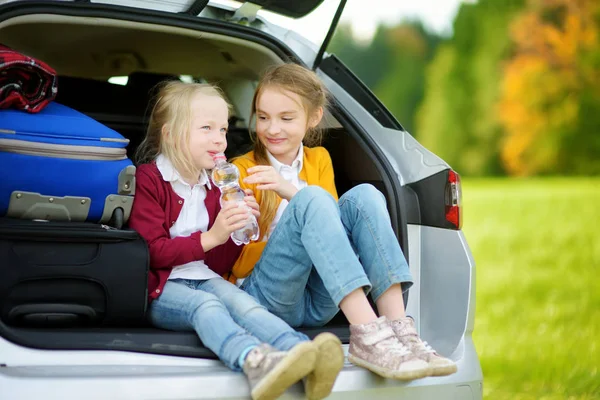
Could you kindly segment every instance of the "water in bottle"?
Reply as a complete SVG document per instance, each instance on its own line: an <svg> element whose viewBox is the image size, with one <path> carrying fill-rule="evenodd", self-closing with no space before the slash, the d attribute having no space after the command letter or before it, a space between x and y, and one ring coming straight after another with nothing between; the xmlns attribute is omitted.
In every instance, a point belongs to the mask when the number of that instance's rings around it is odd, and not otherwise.
<svg viewBox="0 0 600 400"><path fill-rule="evenodd" d="M246 195L239 185L239 171L237 167L227 161L224 153L219 153L214 156L215 166L212 172L212 182L220 189L221 193L220 203L222 207L230 202L234 202L243 207L247 207L249 216L246 225L242 228L236 231L232 232L231 237L234 243L238 245L247 244L251 241L257 240L259 236L259 227L255 216L251 213L251 209L245 203L244 198Z"/></svg>

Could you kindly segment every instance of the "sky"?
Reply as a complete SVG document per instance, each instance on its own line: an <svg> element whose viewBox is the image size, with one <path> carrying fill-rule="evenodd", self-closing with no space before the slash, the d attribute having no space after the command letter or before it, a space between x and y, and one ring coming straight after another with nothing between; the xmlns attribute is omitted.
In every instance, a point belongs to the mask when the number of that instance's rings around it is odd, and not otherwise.
<svg viewBox="0 0 600 400"><path fill-rule="evenodd" d="M472 3L478 0L347 0L340 23L350 23L356 39L369 42L375 32L379 23L394 24L406 19L420 19L428 29L436 33L450 35L454 18L461 3L466 2ZM291 20L268 12L258 11L262 16L279 25L288 27L300 33L315 43L320 45L325 36L341 0L324 0L322 4L312 13L307 16L297 20ZM238 8L239 3L229 0L212 0L217 3L231 4Z"/></svg>
<svg viewBox="0 0 600 400"><path fill-rule="evenodd" d="M395 23L405 18L417 18L422 20L426 27L437 33L451 33L452 23L461 2L460 0L348 0L341 20L351 22L356 37L370 39L374 33L378 22ZM370 5L365 8L365 4Z"/></svg>
<svg viewBox="0 0 600 400"><path fill-rule="evenodd" d="M451 34L453 20L459 7L462 2L472 2L476 0L348 0L341 18L341 23L350 23L356 39L367 41L371 39L379 23L393 24L405 19L420 19L428 29L439 34ZM316 12L298 21L294 29L299 31L312 40L316 41L324 37L340 0L325 0Z"/></svg>

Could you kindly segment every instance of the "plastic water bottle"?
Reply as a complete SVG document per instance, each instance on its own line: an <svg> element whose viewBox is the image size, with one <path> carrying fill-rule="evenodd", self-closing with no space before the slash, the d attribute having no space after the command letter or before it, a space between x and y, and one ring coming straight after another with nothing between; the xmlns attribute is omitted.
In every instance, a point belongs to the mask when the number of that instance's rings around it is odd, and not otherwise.
<svg viewBox="0 0 600 400"><path fill-rule="evenodd" d="M247 207L249 216L246 225L242 228L231 233L231 238L236 245L246 244L259 238L259 228L258 223L250 208L245 203L244 198L246 195L239 185L239 171L237 167L226 160L226 156L223 153L219 153L214 156L215 166L212 172L212 181L221 191L220 203L222 207L231 202L236 202L239 206Z"/></svg>

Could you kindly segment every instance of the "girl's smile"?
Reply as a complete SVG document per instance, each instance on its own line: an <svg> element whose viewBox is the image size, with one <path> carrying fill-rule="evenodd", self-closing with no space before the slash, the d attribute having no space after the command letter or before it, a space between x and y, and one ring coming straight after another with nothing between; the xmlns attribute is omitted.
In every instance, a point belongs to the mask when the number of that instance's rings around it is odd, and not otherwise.
<svg viewBox="0 0 600 400"><path fill-rule="evenodd" d="M280 144L286 141L286 139L284 138L266 138L267 141L272 144Z"/></svg>

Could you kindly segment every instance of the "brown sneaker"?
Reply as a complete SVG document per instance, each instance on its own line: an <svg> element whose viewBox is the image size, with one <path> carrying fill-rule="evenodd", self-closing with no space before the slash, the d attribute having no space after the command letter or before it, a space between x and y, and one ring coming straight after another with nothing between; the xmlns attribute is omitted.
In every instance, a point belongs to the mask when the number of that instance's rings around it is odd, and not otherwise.
<svg viewBox="0 0 600 400"><path fill-rule="evenodd" d="M359 325L350 325L350 342L348 360L354 364L365 368L383 377L401 380L410 380L429 376L429 368L428 363L415 357L397 338L386 317L382 316L371 323Z"/></svg>
<svg viewBox="0 0 600 400"><path fill-rule="evenodd" d="M313 372L308 375L305 384L305 389L306 395L309 400L315 400L322 399L330 395L332 389L336 379L344 364L344 355L340 340L333 333L325 332L316 336L313 341L318 350L317 358Z"/></svg>
<svg viewBox="0 0 600 400"><path fill-rule="evenodd" d="M420 339L414 325L414 320L410 317L406 317L401 319L392 321L390 323L399 340L416 356L420 359L426 361L430 367L432 376L443 376L452 374L457 371L457 365L451 360L440 355L425 342Z"/></svg>
<svg viewBox="0 0 600 400"><path fill-rule="evenodd" d="M243 366L243 370L248 378L251 390L251 396L253 400L266 400L275 399L282 395L289 387L313 371L317 355L316 346L311 342L307 341L299 344L287 352L277 350L267 344L262 344L251 350L246 359Z"/></svg>

